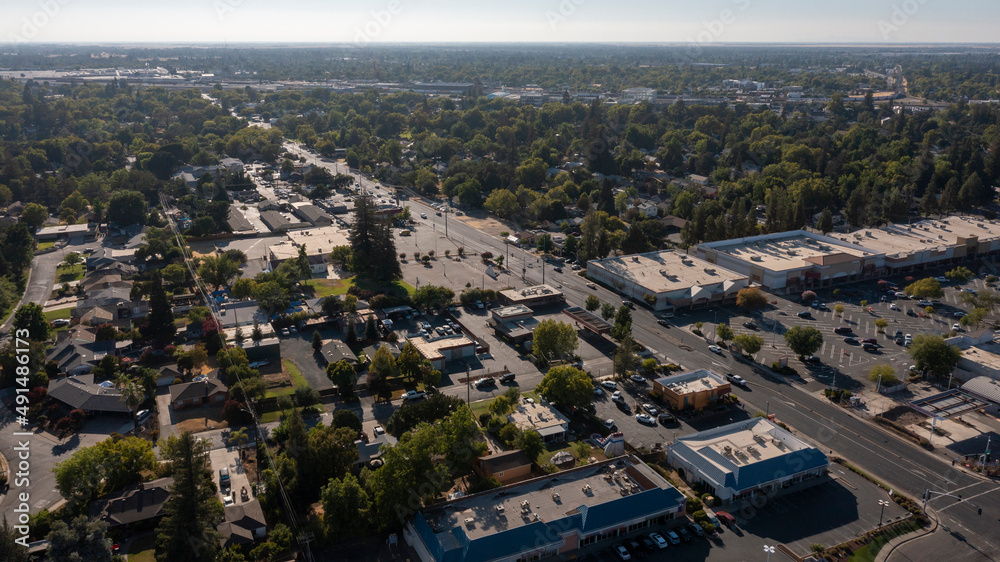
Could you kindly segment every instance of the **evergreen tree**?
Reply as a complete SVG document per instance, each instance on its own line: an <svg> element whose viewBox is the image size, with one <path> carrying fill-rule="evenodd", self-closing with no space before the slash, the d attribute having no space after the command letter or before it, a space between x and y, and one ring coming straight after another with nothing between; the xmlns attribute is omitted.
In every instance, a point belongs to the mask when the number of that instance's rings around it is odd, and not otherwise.
<svg viewBox="0 0 1000 562"><path fill-rule="evenodd" d="M354 230L351 236L352 260L352 270L360 275L381 281L390 281L400 278L402 274L389 221L378 217L372 200L369 196L356 199Z"/></svg>
<svg viewBox="0 0 1000 562"><path fill-rule="evenodd" d="M366 322L365 331L365 339L368 341L373 341L377 340L379 335L377 326L375 320L374 315L369 315L369 316Z"/></svg>
<svg viewBox="0 0 1000 562"><path fill-rule="evenodd" d="M819 215L816 227L822 234L827 234L833 230L832 212L826 207Z"/></svg>
<svg viewBox="0 0 1000 562"><path fill-rule="evenodd" d="M347 326L345 332L345 342L349 345L354 345L357 341L357 336L355 324L355 318L352 316L347 319Z"/></svg>
<svg viewBox="0 0 1000 562"><path fill-rule="evenodd" d="M312 337L312 342L311 344L315 352L319 352L323 345L323 340L321 335L318 330L314 330Z"/></svg>
<svg viewBox="0 0 1000 562"><path fill-rule="evenodd" d="M258 321L254 319L254 323L251 335L251 339L255 342L260 342L263 338L263 333Z"/></svg>
<svg viewBox="0 0 1000 562"><path fill-rule="evenodd" d="M944 190L941 194L938 204L940 212L950 212L955 210L958 205L959 190L960 190L958 179L953 176L947 183Z"/></svg>
<svg viewBox="0 0 1000 562"><path fill-rule="evenodd" d="M160 343L167 343L175 336L176 328L171 307L162 284L162 279L159 273L155 273L150 284L149 303L149 311L144 336Z"/></svg>
<svg viewBox="0 0 1000 562"><path fill-rule="evenodd" d="M184 560L188 562L212 562L220 548L219 537L215 525L223 513L222 505L215 496L212 476L206 468L204 457L206 453L204 445L197 442L189 432L185 432L178 438L171 458L174 483L170 497L162 509L163 516L156 531L158 560L167 561Z"/></svg>

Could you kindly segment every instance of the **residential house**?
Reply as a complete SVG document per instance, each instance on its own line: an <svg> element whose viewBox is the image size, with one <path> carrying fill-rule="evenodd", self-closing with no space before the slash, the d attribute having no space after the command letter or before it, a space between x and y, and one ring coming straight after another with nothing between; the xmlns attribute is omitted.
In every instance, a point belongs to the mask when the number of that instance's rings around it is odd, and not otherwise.
<svg viewBox="0 0 1000 562"><path fill-rule="evenodd" d="M345 360L353 365L358 365L358 358L344 342L335 340L326 344L321 348L320 352L327 364L336 363L341 360Z"/></svg>
<svg viewBox="0 0 1000 562"><path fill-rule="evenodd" d="M227 506L224 511L225 515L224 522L218 525L217 529L221 537L219 542L223 548L238 545L252 544L261 539L265 538L267 533L267 525L262 509L258 500L254 499L250 501L236 505Z"/></svg>
<svg viewBox="0 0 1000 562"><path fill-rule="evenodd" d="M390 448L396 445L397 439L390 435L385 433L367 441L361 440L356 440L355 443L358 449L358 457L353 464L353 469L357 471L366 466L371 467L373 461L381 462L380 459L383 452L382 447Z"/></svg>
<svg viewBox="0 0 1000 562"><path fill-rule="evenodd" d="M73 409L79 409L89 413L107 413L130 414L130 411L121 396L121 392L108 381L100 383L95 383L93 374L84 374L49 380L48 395L52 398L61 402Z"/></svg>
<svg viewBox="0 0 1000 562"><path fill-rule="evenodd" d="M218 372L214 371L208 375L197 377L195 381L170 386L170 404L173 409L177 410L204 405L222 405L228 396L228 387L218 379Z"/></svg>
<svg viewBox="0 0 1000 562"><path fill-rule="evenodd" d="M333 219L318 207L310 203L295 203L292 206L296 215L307 222L316 227L329 226L333 225Z"/></svg>
<svg viewBox="0 0 1000 562"><path fill-rule="evenodd" d="M60 335L58 342L47 352L47 360L55 363L60 373L71 375L78 375L90 372L107 354L117 354L119 343L130 345L131 342L101 341L96 340L97 329L81 325L77 325Z"/></svg>
<svg viewBox="0 0 1000 562"><path fill-rule="evenodd" d="M134 486L114 492L105 498L91 502L88 509L91 520L100 520L106 522L110 528L125 527L141 523L151 522L159 519L163 514L163 507L169 498L173 482L173 477L165 477L153 481L140 483Z"/></svg>
<svg viewBox="0 0 1000 562"><path fill-rule="evenodd" d="M533 461L525 452L519 449L515 449L507 452L491 454L487 456L479 457L474 460L474 469L484 478L493 478L505 485L530 477Z"/></svg>

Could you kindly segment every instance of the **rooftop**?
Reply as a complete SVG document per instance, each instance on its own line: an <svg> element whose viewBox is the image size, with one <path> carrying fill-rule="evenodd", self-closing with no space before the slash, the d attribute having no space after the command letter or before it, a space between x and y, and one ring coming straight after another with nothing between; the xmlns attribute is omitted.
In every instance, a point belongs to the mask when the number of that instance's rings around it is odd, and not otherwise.
<svg viewBox="0 0 1000 562"><path fill-rule="evenodd" d="M965 243L958 240L976 236L981 241L1000 239L1000 222L983 220L977 217L953 216L937 220L923 220L909 225L897 224L877 229L867 229L851 234L843 234L836 236L841 240L860 245L891 257L901 257L914 253L930 250L943 249Z"/></svg>
<svg viewBox="0 0 1000 562"><path fill-rule="evenodd" d="M546 539L557 540L558 534L573 528L583 531L600 530L642 514L674 510L684 497L653 470L633 456L594 464L463 498L441 506L429 507L422 514L445 551L461 547L460 541L472 541L465 553L465 560L481 559L486 553L476 549L491 547L491 557L502 557L510 549L517 551L527 544ZM479 539L488 539L481 544L476 544Z"/></svg>
<svg viewBox="0 0 1000 562"><path fill-rule="evenodd" d="M520 289L510 289L501 291L501 295L510 301L511 303L516 304L523 302L529 302L535 299L542 298L550 298L562 296L562 292L546 284Z"/></svg>
<svg viewBox="0 0 1000 562"><path fill-rule="evenodd" d="M764 418L754 418L678 438L670 448L670 454L675 455L698 467L704 476L719 485L738 490L751 488L784 476L820 467L829 463L822 452Z"/></svg>
<svg viewBox="0 0 1000 562"><path fill-rule="evenodd" d="M524 315L532 315L533 313L531 309L523 305L519 304L500 308L492 309L492 316L500 320L512 317Z"/></svg>
<svg viewBox="0 0 1000 562"><path fill-rule="evenodd" d="M442 349L447 349L469 345L475 345L475 342L463 335L457 334L436 338L426 339L422 337L413 338L409 340L417 349L422 356L429 360L439 359L443 358Z"/></svg>
<svg viewBox="0 0 1000 562"><path fill-rule="evenodd" d="M732 256L743 261L752 262L771 271L786 271L807 268L817 265L822 266L854 261L866 257L874 256L882 252L874 252L853 243L800 230L770 235L703 244L703 248L715 250Z"/></svg>
<svg viewBox="0 0 1000 562"><path fill-rule="evenodd" d="M48 236L64 234L73 234L86 233L89 228L85 222L84 224L60 225L42 228L37 231L36 236Z"/></svg>
<svg viewBox="0 0 1000 562"><path fill-rule="evenodd" d="M993 345L988 346L970 347L962 351L963 358L993 370L1000 370L1000 355L996 354L997 346Z"/></svg>
<svg viewBox="0 0 1000 562"><path fill-rule="evenodd" d="M547 404L540 404L523 400L512 413L508 415L508 419L519 428L523 430L533 429L540 432L544 435L543 429L559 426L565 429L570 421L554 408Z"/></svg>
<svg viewBox="0 0 1000 562"><path fill-rule="evenodd" d="M668 388L674 393L678 395L683 395L721 388L730 384L722 376L710 370L704 369L703 369L660 378L654 381Z"/></svg>
<svg viewBox="0 0 1000 562"><path fill-rule="evenodd" d="M734 282L746 280L746 276L728 270L694 256L668 250L664 251L609 258L588 262L588 270L592 267L602 269L629 282L636 283L652 294L660 294L689 289L691 287L713 285L726 282Z"/></svg>
<svg viewBox="0 0 1000 562"><path fill-rule="evenodd" d="M309 253L314 253L329 254L335 247L342 246L350 246L347 230L334 226L327 227L319 227L300 230L289 231L286 236L292 243L296 244L305 245Z"/></svg>

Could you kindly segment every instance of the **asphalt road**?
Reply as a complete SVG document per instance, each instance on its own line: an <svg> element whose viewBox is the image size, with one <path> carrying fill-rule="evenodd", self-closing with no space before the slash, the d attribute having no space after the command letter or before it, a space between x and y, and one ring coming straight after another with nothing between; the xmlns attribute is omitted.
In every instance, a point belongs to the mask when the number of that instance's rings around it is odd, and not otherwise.
<svg viewBox="0 0 1000 562"><path fill-rule="evenodd" d="M67 254L74 251L81 252L86 247L91 246L96 247L100 244L96 242L80 243L68 245L49 253L36 255L32 262L24 295L17 307L13 308L10 315L0 328L0 332L6 333L13 320L13 314L20 305L29 302L34 302L43 306L53 291L57 267L63 260Z"/></svg>

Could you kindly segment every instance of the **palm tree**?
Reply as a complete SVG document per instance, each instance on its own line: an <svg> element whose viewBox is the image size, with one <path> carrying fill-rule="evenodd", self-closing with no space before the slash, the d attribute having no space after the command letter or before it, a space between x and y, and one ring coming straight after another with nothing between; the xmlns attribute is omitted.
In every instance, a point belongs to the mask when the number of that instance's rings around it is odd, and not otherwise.
<svg viewBox="0 0 1000 562"><path fill-rule="evenodd" d="M247 428L244 427L240 429L235 431L231 431L229 436L229 440L237 444L239 452L240 457L241 461L243 457L243 446L249 439L247 432Z"/></svg>
<svg viewBox="0 0 1000 562"><path fill-rule="evenodd" d="M124 374L118 375L117 384L121 394L121 400L125 402L133 422L133 430L136 429L135 411L138 407L145 399L145 390L136 381L131 379Z"/></svg>

